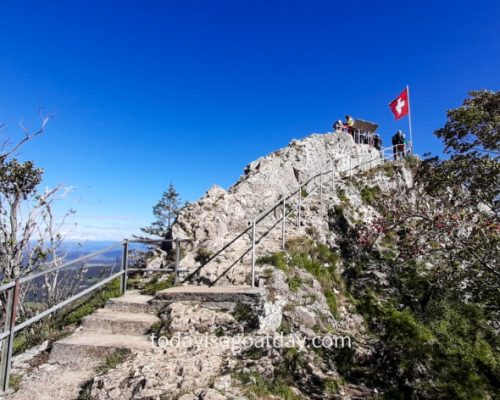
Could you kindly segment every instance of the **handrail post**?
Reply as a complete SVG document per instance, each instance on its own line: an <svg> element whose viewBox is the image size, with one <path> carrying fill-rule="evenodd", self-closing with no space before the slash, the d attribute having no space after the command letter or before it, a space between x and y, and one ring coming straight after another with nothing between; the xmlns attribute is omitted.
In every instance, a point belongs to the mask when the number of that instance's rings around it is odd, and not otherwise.
<svg viewBox="0 0 500 400"><path fill-rule="evenodd" d="M17 278L15 285L12 289L9 290L4 332L8 330L10 335L3 340L0 365L1 372L0 381L2 391L5 392L9 389L9 383L13 348L14 336L14 331L17 313L17 309L19 298L20 287L19 278Z"/></svg>
<svg viewBox="0 0 500 400"><path fill-rule="evenodd" d="M123 273L121 277L121 294L125 294L127 289L128 271L128 253L129 253L128 249L129 243L128 239L126 239L123 244L122 266L122 271Z"/></svg>
<svg viewBox="0 0 500 400"><path fill-rule="evenodd" d="M178 282L178 276L179 272L178 272L180 264L180 243L178 239L176 239L175 242L175 258L174 277L174 286L176 286Z"/></svg>
<svg viewBox="0 0 500 400"><path fill-rule="evenodd" d="M323 174L321 171L320 176L320 203L322 206L323 200Z"/></svg>
<svg viewBox="0 0 500 400"><path fill-rule="evenodd" d="M252 265L251 278L252 288L256 287L255 286L255 270L256 258L255 260L256 254L255 250L256 242L256 223L257 222L253 221L252 226Z"/></svg>
<svg viewBox="0 0 500 400"><path fill-rule="evenodd" d="M301 216L302 198L302 185L299 186L298 197L299 195L298 200L297 219L297 226L300 227L301 220Z"/></svg>
<svg viewBox="0 0 500 400"><path fill-rule="evenodd" d="M285 251L285 244L286 226L286 197L284 197L283 200L283 206L282 225L282 250Z"/></svg>

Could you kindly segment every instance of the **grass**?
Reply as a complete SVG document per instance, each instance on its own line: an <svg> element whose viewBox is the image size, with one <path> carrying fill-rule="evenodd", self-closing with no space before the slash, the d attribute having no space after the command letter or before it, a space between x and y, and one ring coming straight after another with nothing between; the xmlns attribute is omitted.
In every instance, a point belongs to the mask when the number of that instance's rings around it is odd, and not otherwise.
<svg viewBox="0 0 500 400"><path fill-rule="evenodd" d="M281 252L280 252L270 255L264 256L257 259L257 264L260 265L271 265L285 272L289 272L289 268L286 259L285 254Z"/></svg>
<svg viewBox="0 0 500 400"><path fill-rule="evenodd" d="M363 202L369 205L374 205L375 201L380 197L381 191L381 190L379 186L366 186L362 188L361 193L361 198Z"/></svg>
<svg viewBox="0 0 500 400"><path fill-rule="evenodd" d="M339 318L340 317L338 301L337 295L331 290L327 288L324 292L325 297L330 311L335 318Z"/></svg>
<svg viewBox="0 0 500 400"><path fill-rule="evenodd" d="M205 248L199 248L195 257L195 261L203 265L207 263L213 255L214 253Z"/></svg>
<svg viewBox="0 0 500 400"><path fill-rule="evenodd" d="M10 374L9 381L9 388L13 390L16 392L19 390L22 382L22 377L18 374Z"/></svg>
<svg viewBox="0 0 500 400"><path fill-rule="evenodd" d="M120 283L120 279L116 279L105 285L102 290L98 292L89 299L80 305L64 317L64 325L76 324L80 324L83 318L91 314L96 310L103 307L109 299L121 296Z"/></svg>
<svg viewBox="0 0 500 400"><path fill-rule="evenodd" d="M104 361L96 370L96 375L102 375L117 367L119 365L131 358L132 352L128 349L120 348L115 350L112 354L108 355ZM87 381L81 386L79 394L76 400L93 400L94 398L91 393L92 387L95 379L92 379Z"/></svg>
<svg viewBox="0 0 500 400"><path fill-rule="evenodd" d="M96 370L97 374L102 375L115 368L126 361L130 358L132 354L131 350L124 348L119 348L112 353L113 354L108 355L101 366Z"/></svg>
<svg viewBox="0 0 500 400"><path fill-rule="evenodd" d="M47 340L54 342L66 336L72 332L71 326L79 325L84 317L91 314L96 310L103 307L109 299L120 296L120 279L117 278L106 285L100 290L71 308L67 308L56 314L46 318L16 334L14 341L13 350L14 355L22 353L29 349L42 343Z"/></svg>
<svg viewBox="0 0 500 400"><path fill-rule="evenodd" d="M174 286L174 275L172 274L167 277L167 279L161 280L159 279L165 275L162 274L154 277L148 282L144 285L141 291L142 294L147 295L154 296L158 292L170 288Z"/></svg>
<svg viewBox="0 0 500 400"><path fill-rule="evenodd" d="M380 167L383 172L389 177L392 178L394 177L396 173L394 165L391 163L383 163Z"/></svg>
<svg viewBox="0 0 500 400"><path fill-rule="evenodd" d="M298 395L291 389L291 385L287 382L280 378L276 379L272 382L268 382L259 374L255 372L248 372L244 373L235 374L235 378L245 387L244 391L251 399L266 400L276 399L276 398L284 400L302 400L305 398L299 395Z"/></svg>
<svg viewBox="0 0 500 400"><path fill-rule="evenodd" d="M296 276L293 276L289 278L288 282L290 290L292 293L296 293L300 288L302 286L303 282L301 278Z"/></svg>
<svg viewBox="0 0 500 400"><path fill-rule="evenodd" d="M347 197L345 189L339 189L337 194L340 201L344 203L349 203L349 198Z"/></svg>
<svg viewBox="0 0 500 400"><path fill-rule="evenodd" d="M288 242L287 246L291 259L290 263L291 267L302 268L314 276L317 281L321 284L329 308L333 316L339 317L339 309L338 298L332 289L337 288L340 290L344 290L344 283L338 271L337 265L340 260L340 255L333 251L328 246L321 244L316 244L311 240L307 238L295 238ZM297 290L303 282L295 281L289 278L290 291Z"/></svg>

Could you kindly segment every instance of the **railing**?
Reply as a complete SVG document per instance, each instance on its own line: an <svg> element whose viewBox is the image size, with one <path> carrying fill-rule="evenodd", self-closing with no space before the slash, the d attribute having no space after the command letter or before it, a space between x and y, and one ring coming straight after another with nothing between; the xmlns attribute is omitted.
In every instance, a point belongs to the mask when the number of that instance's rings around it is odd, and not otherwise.
<svg viewBox="0 0 500 400"><path fill-rule="evenodd" d="M336 130L337 133L345 133L351 135L353 139L356 144L365 144L369 145L373 147L375 146L375 138L376 134L372 132L366 132L342 125L341 127L337 127Z"/></svg>
<svg viewBox="0 0 500 400"><path fill-rule="evenodd" d="M180 268L180 249L182 244L191 240L167 239L151 240L131 239L114 245L60 265L56 266L25 276L19 277L15 281L0 285L0 293L8 291L5 315L4 329L0 336L1 345L0 364L0 390L4 392L8 390L15 334L33 324L65 307L83 297L99 289L115 279L120 278L120 293L125 293L127 289L127 282L128 274L132 272L170 272L174 274L174 284L177 284L179 273L186 271ZM123 248L120 270L114 273L115 263L112 268L110 276L91 286L86 288L30 318L18 324L16 322L20 301L21 285L30 283L49 274L57 273L63 271L67 273L75 273L70 268L81 265L80 269L87 269L104 268L110 266L101 263L90 265L82 264L98 256L104 255L120 248ZM170 243L174 245L175 251L174 266L160 269L129 268L129 245L134 244L149 244Z"/></svg>
<svg viewBox="0 0 500 400"><path fill-rule="evenodd" d="M302 206L307 198L317 189L319 189L320 201L320 206L323 201L323 191L325 182L328 183L328 178L331 174L332 190L334 189L335 181L335 175L336 169L334 168L325 172L320 172L299 185L297 190L281 199L268 209L264 211L255 218L249 223L252 228L252 248L251 252L252 256L251 267L251 281L252 287L255 287L256 247L266 235L267 236L276 226L281 225L281 247L283 251L285 250L286 238L286 225L288 217L295 212L297 216L296 221L296 226L300 228L302 216ZM256 230L257 224L273 212L278 208L282 209L281 219L276 222L260 239L256 240ZM351 176L353 171L377 161L384 161L383 155L376 157L352 167L352 159L355 157L362 157L367 155L349 155L349 168L343 171L337 171L341 175L347 173ZM296 208L287 214L286 208L287 204L294 196L298 197ZM303 189L312 182L316 185L303 196ZM333 161L338 163L342 159L338 159ZM315 182L319 177L319 185Z"/></svg>
<svg viewBox="0 0 500 400"><path fill-rule="evenodd" d="M350 155L332 160L332 168L324 172L321 172L313 176L306 181L299 184L299 187L294 191L284 196L269 208L263 211L249 222L246 228L214 254L194 271L193 271L185 278L183 282L187 282L197 275L203 268L214 261L237 241L249 234L251 245L220 274L215 280L210 282L209 285L214 285L233 268L236 264L244 259L249 253L251 257L251 271L250 276L251 286L255 287L256 282L255 278L256 252L257 245L275 229L279 226L281 227L281 248L285 251L287 221L292 214L296 212L295 225L300 227L302 216L302 206L305 200L317 189L319 189L320 201L320 205L322 203L325 183L329 185L331 179L332 190L334 190L335 184L335 174L345 175L349 176L368 165L369 169L374 163L383 162L390 160L394 157L393 150L396 146L391 146L378 151L374 157L369 154ZM268 229L257 238L257 227L266 217L279 209L282 216L275 221L269 229ZM412 154L411 144L407 144L401 150L397 158L403 158L408 155ZM358 163L353 167L352 160L357 157L371 157L369 160ZM335 168L342 161L349 167L342 171ZM315 184L311 191L306 190L306 195L303 195L303 189L308 187L312 182ZM315 181L319 180L319 184Z"/></svg>
<svg viewBox="0 0 500 400"><path fill-rule="evenodd" d="M193 242L189 239L162 239L154 240L132 239L117 244L61 265L52 267L29 275L17 278L15 281L0 285L0 293L8 291L5 315L4 330L0 335L2 343L0 359L0 390L8 391L14 339L16 333L65 307L79 299L99 289L115 279L120 278L120 293L125 293L127 289L128 274L132 272L168 272L174 274L174 286L178 283L179 273L188 271L180 268L180 251L182 243ZM251 286L255 286L256 247L277 226L281 226L281 248L285 251L287 220L292 214L296 212L296 225L300 227L302 216L302 206L309 196L318 188L320 193L320 204L322 204L324 185L331 180L332 191L335 187L335 175L337 171L340 176L347 173L352 176L353 171L361 169L366 165L370 166L379 161L383 162L393 157L393 146L381 150L379 155L357 165L353 167L352 162L353 157L365 157L371 154L355 155L348 155L349 161L349 167L343 171L339 171L334 167L345 158L332 159L332 169L317 174L300 184L298 188L282 198L269 208L250 221L248 227L233 239L184 280L185 282L197 273L204 267L246 234L251 232L251 247L226 270L224 274L251 252ZM68 270L73 266L114 250L123 247L120 270L113 274L114 266L110 276L54 305L34 316L16 325L21 289L21 285L50 274ZM175 251L174 266L160 269L134 268L129 268L129 245L134 244L158 244L169 243L174 245ZM257 225L279 208L282 216L257 239ZM403 149L401 157L411 154L411 145ZM315 185L303 196L303 190L308 189L311 182ZM82 268L104 267L104 265L93 265L89 267L84 265ZM319 177L319 184L315 183Z"/></svg>
<svg viewBox="0 0 500 400"><path fill-rule="evenodd" d="M281 225L281 248L285 252L286 234L286 222L288 218L295 210L287 213L286 208L288 202L296 195L298 195L297 210L297 219L296 226L300 228L301 220L301 210L303 201L313 193L315 189L319 188L320 196L320 206L323 201L323 187L329 175L331 174L332 190L334 190L335 168L325 172L321 172L315 175L305 182L300 184L297 190L281 199L268 209L262 212L249 223L251 227L252 231L251 235L252 241L251 253L252 257L251 268L251 287L255 287L256 246L276 226ZM412 154L411 142L409 145L397 145L385 148L380 150L380 156L372 158L365 162L359 163L354 167L352 167L352 157L362 157L367 155L348 155L349 161L349 168L343 171L339 171L339 175L347 173L352 177L352 172L366 165L371 166L373 162L379 161L383 162L393 159L401 159ZM257 240L256 235L256 225L278 208L282 209L281 219L276 222L262 237ZM312 191L308 192L304 197L302 194L302 189L312 182L319 179L319 183L314 186ZM337 164L341 159L335 159L332 163Z"/></svg>

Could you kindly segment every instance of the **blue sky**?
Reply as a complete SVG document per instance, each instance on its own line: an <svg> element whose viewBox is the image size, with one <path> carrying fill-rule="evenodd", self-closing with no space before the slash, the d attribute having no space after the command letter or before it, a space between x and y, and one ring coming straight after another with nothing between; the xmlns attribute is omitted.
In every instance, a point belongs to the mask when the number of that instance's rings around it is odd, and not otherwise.
<svg viewBox="0 0 500 400"><path fill-rule="evenodd" d="M23 148L20 158L33 160L46 171L44 185L67 184L75 189L58 207L59 214L71 206L77 210L72 236L96 239L120 239L151 221L151 208L171 180L185 200L197 200L213 183L226 187L236 181L247 163L289 143L291 139L329 130L333 121L347 114L378 122L386 144L397 128L407 129L406 121L395 123L387 105L408 83L411 88L415 147L418 153L440 153L441 146L431 133L445 122L445 111L460 104L470 89L500 89L500 3L496 1L396 1L392 2L346 1L54 1L3 1L0 36L0 121L7 123L10 138L20 134L16 123L23 118L27 126L36 127L39 106L54 114L45 134Z"/></svg>

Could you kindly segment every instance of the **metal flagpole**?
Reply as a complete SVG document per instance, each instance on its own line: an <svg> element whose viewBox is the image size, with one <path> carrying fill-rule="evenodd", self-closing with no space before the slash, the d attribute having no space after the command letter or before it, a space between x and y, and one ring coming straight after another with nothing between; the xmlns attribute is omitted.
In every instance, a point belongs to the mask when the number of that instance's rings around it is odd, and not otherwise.
<svg viewBox="0 0 500 400"><path fill-rule="evenodd" d="M412 155L413 153L413 146L412 131L411 112L410 92L409 86L409 85L406 86L408 98L408 113L409 129L410 141L411 145L410 149Z"/></svg>

